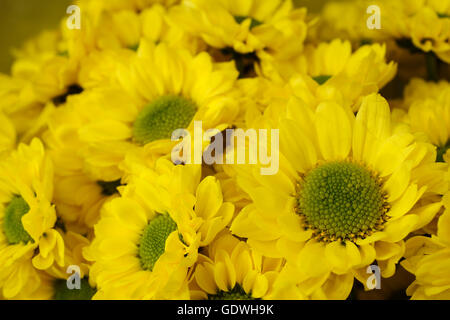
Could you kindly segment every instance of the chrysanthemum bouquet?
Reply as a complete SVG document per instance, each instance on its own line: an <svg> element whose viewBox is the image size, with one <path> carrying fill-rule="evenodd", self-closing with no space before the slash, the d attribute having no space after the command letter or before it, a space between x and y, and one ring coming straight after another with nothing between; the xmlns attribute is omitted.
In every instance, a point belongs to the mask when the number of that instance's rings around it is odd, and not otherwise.
<svg viewBox="0 0 450 320"><path fill-rule="evenodd" d="M400 293L413 299L450 299L450 82L450 0L347 1L328 2L320 13L314 14L290 0L76 0L58 30L46 31L17 49L10 75L0 73L0 299L360 299L374 292L378 298L390 298Z"/></svg>

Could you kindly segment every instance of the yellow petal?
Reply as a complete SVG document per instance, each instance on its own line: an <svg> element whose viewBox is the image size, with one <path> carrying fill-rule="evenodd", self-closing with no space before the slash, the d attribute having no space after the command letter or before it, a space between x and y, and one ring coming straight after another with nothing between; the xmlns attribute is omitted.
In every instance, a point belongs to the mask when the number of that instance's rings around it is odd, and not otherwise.
<svg viewBox="0 0 450 320"><path fill-rule="evenodd" d="M384 187L388 193L388 202L392 202L396 200L401 197L401 196L405 191L408 186L410 179L410 170L407 163L402 165L399 169L392 174L384 184Z"/></svg>
<svg viewBox="0 0 450 320"><path fill-rule="evenodd" d="M314 277L315 276L319 276L329 271L330 267L326 259L324 262L325 250L325 244L317 241L309 240L305 245L301 251L299 255L298 262L299 270L304 273Z"/></svg>
<svg viewBox="0 0 450 320"><path fill-rule="evenodd" d="M319 144L322 156L326 160L337 160L346 159L350 151L352 135L352 129L350 120L346 113L341 106L335 103L328 102L320 104L317 108L316 119L316 127Z"/></svg>
<svg viewBox="0 0 450 320"><path fill-rule="evenodd" d="M387 215L396 218L401 216L405 214L410 211L410 210L418 200L422 196L426 189L426 187L422 187L419 191L416 184L410 184L400 199L398 199L392 203L391 208L387 213Z"/></svg>
<svg viewBox="0 0 450 320"><path fill-rule="evenodd" d="M214 280L214 267L210 264L201 264L196 267L195 275L195 279L198 285L205 291L209 294L216 294L217 292L217 288L216 284Z"/></svg>
<svg viewBox="0 0 450 320"><path fill-rule="evenodd" d="M447 242L450 246L450 209L449 207L439 219L438 224L438 237L442 239Z"/></svg>
<svg viewBox="0 0 450 320"><path fill-rule="evenodd" d="M207 176L199 185L196 193L197 201L195 207L195 211L198 216L207 219L211 214L215 214L219 209L223 202L223 198L221 189L220 184L215 177L211 176Z"/></svg>
<svg viewBox="0 0 450 320"><path fill-rule="evenodd" d="M278 219L278 223L282 231L290 240L298 242L302 242L306 241L311 238L312 234L312 229L305 230L301 226L301 218L296 214L290 211L287 212L284 212L279 215Z"/></svg>
<svg viewBox="0 0 450 320"><path fill-rule="evenodd" d="M49 255L45 258L39 254L32 259L32 263L34 267L41 270L45 270L51 267L54 261L53 255Z"/></svg>
<svg viewBox="0 0 450 320"><path fill-rule="evenodd" d="M392 242L396 242L401 240L405 238L410 232L414 231L419 219L417 215L408 214L394 221L389 221L385 224L385 228L383 232L387 236L383 240Z"/></svg>
<svg viewBox="0 0 450 320"><path fill-rule="evenodd" d="M243 208L240 213L236 216L231 225L230 229L232 233L240 237L249 238L259 241L259 240L264 241L264 240L269 241L278 239L280 235L278 230L273 230L260 227L260 226L254 222L259 219L264 219L259 214L258 210L254 207L256 206L252 204Z"/></svg>
<svg viewBox="0 0 450 320"><path fill-rule="evenodd" d="M228 273L226 269L226 266L224 262L219 262L215 264L214 269L214 279L219 289L227 292L233 288L234 287L231 287L230 279L228 279Z"/></svg>
<svg viewBox="0 0 450 320"><path fill-rule="evenodd" d="M42 235L40 240L39 243L39 250L40 256L41 254L43 258L46 258L51 251L52 251L55 246L56 242L56 231L54 230L48 230Z"/></svg>
<svg viewBox="0 0 450 320"><path fill-rule="evenodd" d="M268 285L269 285L267 278L263 275L261 274L257 274L251 291L251 296L254 298L259 298L263 297L266 293L268 289Z"/></svg>
<svg viewBox="0 0 450 320"><path fill-rule="evenodd" d="M302 129L297 122L289 119L283 119L280 124L280 147L281 153L285 156L298 172L305 172L314 167L317 162L316 148L311 140L305 134L301 129Z"/></svg>
<svg viewBox="0 0 450 320"><path fill-rule="evenodd" d="M436 203L431 203L431 204L420 207L411 211L411 214L417 215L419 218L414 228L414 230L420 229L430 223L439 211L442 206L442 202L438 202Z"/></svg>
<svg viewBox="0 0 450 320"><path fill-rule="evenodd" d="M381 95L376 94L372 94L364 98L355 120L352 146L353 156L354 160L360 160L366 163L371 163L372 156L377 152L380 141L385 141L391 133L390 116L390 111L388 103Z"/></svg>
<svg viewBox="0 0 450 320"><path fill-rule="evenodd" d="M252 269L252 260L250 255L248 251L244 251L239 254L239 255L234 263L236 267L236 282L241 283L242 283L244 278L248 272Z"/></svg>
<svg viewBox="0 0 450 320"><path fill-rule="evenodd" d="M85 126L80 130L80 137L85 141L91 142L102 141L107 141L126 140L132 136L132 131L130 127L119 121L113 120L105 120L96 121Z"/></svg>
<svg viewBox="0 0 450 320"><path fill-rule="evenodd" d="M376 251L376 259L382 260L386 260L394 256L400 252L398 251L402 248L397 244L383 241L379 241L374 244L374 247Z"/></svg>

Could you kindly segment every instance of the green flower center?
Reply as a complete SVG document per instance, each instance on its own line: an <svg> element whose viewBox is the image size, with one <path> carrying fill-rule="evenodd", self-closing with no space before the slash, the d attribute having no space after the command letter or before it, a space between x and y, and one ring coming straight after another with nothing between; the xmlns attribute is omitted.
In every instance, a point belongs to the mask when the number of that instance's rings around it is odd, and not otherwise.
<svg viewBox="0 0 450 320"><path fill-rule="evenodd" d="M437 149L436 163L437 162L445 162L443 158L443 157L446 153L449 148L450 150L450 140L448 140L446 144L442 146L438 146Z"/></svg>
<svg viewBox="0 0 450 320"><path fill-rule="evenodd" d="M251 18L250 17L251 21L250 28L251 29L262 24L263 23L255 19ZM245 16L234 16L235 21L239 24L240 24L249 17Z"/></svg>
<svg viewBox="0 0 450 320"><path fill-rule="evenodd" d="M233 289L229 291L225 291L219 290L216 294L212 295L208 294L208 300L260 300L258 299L252 298L251 294L247 294L242 287L238 284L237 283Z"/></svg>
<svg viewBox="0 0 450 320"><path fill-rule="evenodd" d="M135 120L133 130L134 140L140 144L146 144L157 140L166 139L170 139L173 131L180 128L184 128L188 127L198 109L196 104L192 101L180 96L172 95L166 95L155 100L146 106L139 114Z"/></svg>
<svg viewBox="0 0 450 320"><path fill-rule="evenodd" d="M141 263L142 269L152 271L155 264L159 258L165 251L166 240L173 231L177 230L177 225L168 214L160 214L150 221L150 222L145 228L142 235L139 246L139 256Z"/></svg>
<svg viewBox="0 0 450 320"><path fill-rule="evenodd" d="M11 201L5 209L4 214L4 220L3 227L6 238L9 244L17 244L21 242L26 243L32 240L30 236L24 228L21 220L22 216L29 212L30 208L24 199L20 196L14 196Z"/></svg>
<svg viewBox="0 0 450 320"><path fill-rule="evenodd" d="M320 76L316 76L312 78L320 85L324 84L327 81L333 76L330 75L318 75Z"/></svg>
<svg viewBox="0 0 450 320"><path fill-rule="evenodd" d="M91 300L95 293L96 293L96 289L92 288L89 284L88 279L84 278L80 280L80 289L68 289L66 280L56 280L54 283L54 300Z"/></svg>
<svg viewBox="0 0 450 320"><path fill-rule="evenodd" d="M382 191L382 180L363 166L355 163L342 161L323 164L307 173L303 181L299 184L297 212L305 217L306 228L311 228L318 239L324 241L329 241L362 238L370 234L376 229L381 229L387 218L385 214L389 208L386 201L387 195Z"/></svg>

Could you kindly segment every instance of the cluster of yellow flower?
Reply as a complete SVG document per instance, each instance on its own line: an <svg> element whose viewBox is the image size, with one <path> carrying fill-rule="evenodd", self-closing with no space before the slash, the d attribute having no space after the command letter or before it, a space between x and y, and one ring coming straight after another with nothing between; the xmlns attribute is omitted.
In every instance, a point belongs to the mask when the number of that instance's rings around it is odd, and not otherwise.
<svg viewBox="0 0 450 320"><path fill-rule="evenodd" d="M379 6L381 29L367 29L367 1L329 2L317 16L287 0L80 0L75 2L81 9L80 28L68 28L65 17L59 30L43 32L18 50L10 75L0 75L0 299L347 299L357 281L369 289L367 266L377 265L384 279L394 276L400 264L416 278L404 291L415 299L450 299L450 83L444 79L450 75L450 0L371 1ZM279 172L263 176L259 170L267 164L173 164L171 154L176 143L170 136L178 127L193 132L195 121L202 121L203 129L279 129ZM67 280L74 265L79 271L80 289L69 288ZM201 143L204 151L217 136Z"/></svg>

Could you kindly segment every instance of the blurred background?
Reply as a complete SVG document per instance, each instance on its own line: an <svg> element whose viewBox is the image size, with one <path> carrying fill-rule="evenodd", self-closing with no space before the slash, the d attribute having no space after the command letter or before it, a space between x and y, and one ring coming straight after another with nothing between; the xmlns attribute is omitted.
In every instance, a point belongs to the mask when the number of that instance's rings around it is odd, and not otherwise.
<svg viewBox="0 0 450 320"><path fill-rule="evenodd" d="M34 36L43 30L50 29L58 27L59 22L66 14L66 8L73 1L69 0L0 0L0 72L9 73L13 58L11 54L11 49L20 46L27 39ZM306 6L309 10L317 12L325 1L323 0L293 0L297 5Z"/></svg>
<svg viewBox="0 0 450 320"><path fill-rule="evenodd" d="M0 72L9 73L10 68L13 58L10 51L14 47L19 47L27 39L37 34L41 31L46 29L50 29L58 27L59 21L65 14L67 6L71 3L71 0L0 0Z"/></svg>

